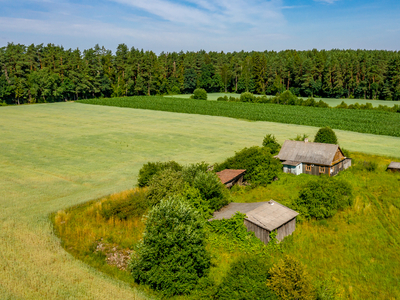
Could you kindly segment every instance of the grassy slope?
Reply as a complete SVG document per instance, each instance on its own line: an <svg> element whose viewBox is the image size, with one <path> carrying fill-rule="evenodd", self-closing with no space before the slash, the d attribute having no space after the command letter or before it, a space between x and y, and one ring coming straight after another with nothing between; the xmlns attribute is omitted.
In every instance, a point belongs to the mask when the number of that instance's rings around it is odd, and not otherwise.
<svg viewBox="0 0 400 300"><path fill-rule="evenodd" d="M244 147L261 143L263 136L267 133L274 133L281 143L285 138L304 133L314 135L318 128L263 122L250 122L227 118L128 109L112 107L85 105L74 103L56 103L35 105L4 107L0 109L0 293L4 298L22 298L27 299L84 298L109 299L142 298L126 286L106 277L79 261L75 260L60 247L59 241L53 234L48 217L49 213L108 194L130 188L136 181L136 175L141 165L148 161L175 159L183 163L205 160L209 162L220 161ZM400 138L368 135L349 132L337 131L341 144L350 150L362 149L367 152L399 156Z"/></svg>
<svg viewBox="0 0 400 300"><path fill-rule="evenodd" d="M380 105L385 105L391 107L398 103L399 106L400 102L398 101L393 101L375 100L353 99L346 99L326 98L315 98L316 101L322 100L328 104L332 107L339 105L342 101L343 101L348 104L348 105L357 103L362 104L371 103L374 107L378 107ZM240 94L230 93L208 93L208 100L217 100L218 97L230 96L235 97L240 97ZM164 96L167 97L174 97L187 99L192 95L190 94L181 94L183 95ZM299 97L305 100L308 99L305 97ZM273 97L273 94L268 96Z"/></svg>
<svg viewBox="0 0 400 300"><path fill-rule="evenodd" d="M390 160L382 157L367 157L362 154L354 154L353 158L355 163L373 159L379 164L377 172L369 172L365 170L353 170L340 173L339 177L346 179L353 185L356 197L353 206L327 220L298 223L296 230L293 235L285 240L285 253L295 256L305 263L313 277L333 281L339 288L341 299L399 299L400 295L400 261L398 257L400 253L400 200L398 196L400 192L400 174L389 173L385 171L386 167ZM247 194L237 194L235 198L236 202L250 202L265 201L271 198L288 205L295 199L302 184L311 178L306 175L297 176L288 175L279 181L275 182L266 188L258 188Z"/></svg>
<svg viewBox="0 0 400 300"><path fill-rule="evenodd" d="M338 129L364 133L376 134L394 136L400 137L400 114L387 112L368 110L355 110L322 108L298 106L290 106L274 104L245 103L239 102L203 101L190 99L166 98L159 96L139 96L135 97L128 97L97 99L79 100L80 103L109 106L126 107L132 108L174 112L218 116L222 116L255 121L263 121L296 124L320 127L329 126L334 129Z"/></svg>

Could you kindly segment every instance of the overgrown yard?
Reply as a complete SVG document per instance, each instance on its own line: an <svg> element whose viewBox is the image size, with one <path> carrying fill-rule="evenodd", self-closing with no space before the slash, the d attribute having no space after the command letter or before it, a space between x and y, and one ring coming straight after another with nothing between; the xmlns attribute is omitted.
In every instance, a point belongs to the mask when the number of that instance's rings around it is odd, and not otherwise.
<svg viewBox="0 0 400 300"><path fill-rule="evenodd" d="M8 107L1 107L0 113L0 295L7 299L47 299L68 298L123 299L130 298L143 299L142 295L128 285L104 275L71 256L61 248L60 241L54 234L48 217L50 213L106 195L132 188L136 181L139 168L148 161L167 160L175 159L182 163L201 161L213 162L221 161L243 147L260 144L266 133L275 134L281 143L286 138L305 133L313 136L318 129L313 127L262 122L251 122L227 118L130 109L69 103L57 103ZM342 147L352 151L362 150L366 152L387 155L399 155L400 138L336 131ZM379 216L371 216L382 222L387 211L382 209ZM378 246L380 235L376 240Z"/></svg>

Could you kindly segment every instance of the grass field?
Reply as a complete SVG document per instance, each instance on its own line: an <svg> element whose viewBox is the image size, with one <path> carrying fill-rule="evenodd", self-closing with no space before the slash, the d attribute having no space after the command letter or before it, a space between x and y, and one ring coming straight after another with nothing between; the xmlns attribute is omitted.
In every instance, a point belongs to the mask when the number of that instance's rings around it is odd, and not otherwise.
<svg viewBox="0 0 400 300"><path fill-rule="evenodd" d="M204 101L192 99L166 98L159 96L137 96L133 97L106 98L81 100L77 102L86 104L111 106L174 112L215 116L221 116L254 121L263 121L321 127L329 126L334 129L338 129L357 132L393 136L400 137L400 114L389 112L370 110L360 110L338 109L270 104L216 101Z"/></svg>
<svg viewBox="0 0 400 300"><path fill-rule="evenodd" d="M166 160L176 160L182 163L201 161L213 162L220 161L246 146L259 145L266 133L275 134L280 142L287 138L306 133L313 137L318 128L265 122L251 122L228 118L173 113L71 103L56 103L19 106L0 107L0 299L143 299L144 297L123 283L108 278L101 273L76 260L62 249L52 230L48 215L52 212L105 195L131 188L136 182L136 176L141 165L147 161ZM337 130L337 134L343 147L354 151L361 150L367 152L400 157L400 138L356 133Z"/></svg>
<svg viewBox="0 0 400 300"><path fill-rule="evenodd" d="M375 100L353 99L347 99L325 98L320 98L316 97L315 100L317 101L321 100L325 102L331 106L332 107L334 107L338 105L343 101L348 104L348 105L357 103L362 104L370 103L374 106L372 107L377 107L380 105L385 105L389 107L391 107L398 103L399 106L400 102L398 101L393 101ZM230 93L208 93L208 100L217 100L217 98L226 96L239 97L240 97L240 94ZM190 98L191 94L181 94L183 95L163 96L166 97L171 97L182 98L186 99ZM306 97L299 97L305 100L308 98ZM273 97L275 95L269 95L269 97Z"/></svg>

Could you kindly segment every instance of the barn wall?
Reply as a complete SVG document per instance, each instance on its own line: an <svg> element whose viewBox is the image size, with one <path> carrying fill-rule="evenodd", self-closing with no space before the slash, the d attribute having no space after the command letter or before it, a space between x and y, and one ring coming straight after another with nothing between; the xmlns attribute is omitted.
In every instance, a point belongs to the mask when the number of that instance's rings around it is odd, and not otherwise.
<svg viewBox="0 0 400 300"><path fill-rule="evenodd" d="M245 226L247 227L247 231L251 231L255 233L255 236L261 240L265 245L268 244L269 240L270 240L269 233L270 233L269 231L254 224L245 219L244 222Z"/></svg>
<svg viewBox="0 0 400 300"><path fill-rule="evenodd" d="M296 223L296 218L295 218L290 221L286 223L277 229L277 239L281 242L284 238L285 237L291 234L295 231Z"/></svg>

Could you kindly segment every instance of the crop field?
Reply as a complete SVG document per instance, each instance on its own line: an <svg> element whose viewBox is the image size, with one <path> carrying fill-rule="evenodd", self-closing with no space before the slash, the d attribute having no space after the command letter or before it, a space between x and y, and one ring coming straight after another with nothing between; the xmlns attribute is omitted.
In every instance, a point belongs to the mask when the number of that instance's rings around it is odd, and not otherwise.
<svg viewBox="0 0 400 300"><path fill-rule="evenodd" d="M345 99L327 98L323 98L315 97L314 99L317 101L322 100L328 104L332 107L339 105L343 101L348 105L357 103L362 104L371 103L373 107L377 107L380 105L392 107L396 104L399 106L400 102L398 101L372 100L368 99L367 100L363 99ZM208 100L217 100L217 98L226 96L228 97L232 96L233 97L240 97L240 94L232 93L208 93ZM189 99L192 94L181 94L183 95L163 96L165 97L169 97ZM298 97L306 101L307 97ZM273 97L275 95L266 95L269 97ZM262 95L257 95L260 96Z"/></svg>
<svg viewBox="0 0 400 300"><path fill-rule="evenodd" d="M161 160L176 160L182 163L205 161L210 163L221 161L243 147L261 144L262 138L268 133L274 134L280 142L297 134L315 135L317 128L305 126L265 122L252 122L229 118L165 112L73 103L57 103L32 105L0 107L0 299L144 299L145 296L119 281L111 279L74 258L63 250L53 232L48 214L73 205L131 188L136 182L136 175L144 162ZM400 138L336 130L341 146L351 151L358 151L399 157Z"/></svg>
<svg viewBox="0 0 400 300"><path fill-rule="evenodd" d="M81 100L77 102L90 104L155 110L175 112L216 116L222 116L255 121L265 121L321 127L330 126L331 128L359 132L400 137L400 114L396 113L371 110L358 110L340 109L322 108L299 106L290 106L274 104L266 104L218 101L206 101L190 99L166 98L159 96L139 96L131 97Z"/></svg>

